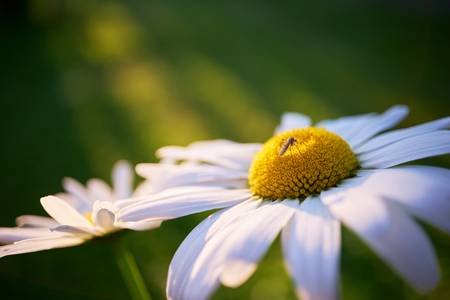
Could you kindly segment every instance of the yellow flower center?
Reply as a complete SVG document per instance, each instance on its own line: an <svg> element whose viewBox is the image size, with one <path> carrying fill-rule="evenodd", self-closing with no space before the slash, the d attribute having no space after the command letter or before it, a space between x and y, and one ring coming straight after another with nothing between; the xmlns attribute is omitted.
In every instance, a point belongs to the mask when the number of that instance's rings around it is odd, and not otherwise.
<svg viewBox="0 0 450 300"><path fill-rule="evenodd" d="M268 140L254 158L249 173L249 187L255 195L265 198L276 199L303 198L333 186L343 179L349 177L358 166L358 161L347 142L337 135L322 128L308 127L310 128L297 129L279 134Z"/></svg>
<svg viewBox="0 0 450 300"><path fill-rule="evenodd" d="M88 213L84 213L86 214L84 215L87 220L91 223L94 224L93 215L92 217L92 212L86 212Z"/></svg>

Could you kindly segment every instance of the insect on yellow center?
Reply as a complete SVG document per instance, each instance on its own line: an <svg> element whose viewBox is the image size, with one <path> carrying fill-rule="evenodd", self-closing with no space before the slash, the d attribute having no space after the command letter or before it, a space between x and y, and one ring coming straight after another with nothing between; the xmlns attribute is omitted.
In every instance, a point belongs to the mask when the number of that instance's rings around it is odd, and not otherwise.
<svg viewBox="0 0 450 300"><path fill-rule="evenodd" d="M322 128L308 127L310 128L297 129L279 134L268 140L254 158L249 173L249 187L255 195L265 198L275 199L302 198L315 194L335 185L341 180L351 176L354 170L358 168L358 161L347 142L337 135Z"/></svg>

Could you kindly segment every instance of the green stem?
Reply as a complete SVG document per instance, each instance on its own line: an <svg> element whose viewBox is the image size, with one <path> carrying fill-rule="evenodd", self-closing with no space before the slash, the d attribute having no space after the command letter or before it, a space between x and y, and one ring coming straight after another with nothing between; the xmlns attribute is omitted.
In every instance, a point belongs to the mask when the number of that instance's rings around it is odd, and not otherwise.
<svg viewBox="0 0 450 300"><path fill-rule="evenodd" d="M121 272L122 277L128 288L130 294L133 300L151 300L151 296L145 285L144 281L134 258L132 254L125 246L122 241L118 240L115 246L117 263L119 268Z"/></svg>

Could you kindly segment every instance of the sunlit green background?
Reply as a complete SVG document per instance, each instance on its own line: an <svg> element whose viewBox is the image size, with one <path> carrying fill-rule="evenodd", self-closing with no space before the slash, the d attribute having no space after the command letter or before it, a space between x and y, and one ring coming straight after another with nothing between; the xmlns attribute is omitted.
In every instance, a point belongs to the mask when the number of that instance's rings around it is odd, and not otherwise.
<svg viewBox="0 0 450 300"><path fill-rule="evenodd" d="M22 214L43 214L38 199L44 195L59 192L61 177L71 176L84 181L93 176L109 179L110 168L117 159L125 158L134 163L156 161L154 153L157 148L169 144L184 144L201 139L226 138L244 142L263 141L270 136L283 111L298 111L311 115L314 120L371 111L381 111L398 102L411 106L411 117L401 124L406 126L450 115L450 6L438 1L311 1L315 4L235 1L211 2L175 1L19 1L9 0L0 3L0 139L1 226L13 226L15 216ZM0 298L7 299L127 299L129 295L118 271L112 251L107 243L95 242L80 247L9 257L0 260ZM420 296L403 282L348 230L343 232L342 281L343 299L450 299L450 237L426 225L437 251L443 275L440 285L428 296ZM168 264L178 244L207 213L165 223L159 230L141 233L131 232L126 237L130 249L134 252L154 298L163 299ZM294 299L293 287L284 269L279 243L276 242L250 281L238 289L219 289L215 299ZM425 163L450 167L449 156L429 160Z"/></svg>

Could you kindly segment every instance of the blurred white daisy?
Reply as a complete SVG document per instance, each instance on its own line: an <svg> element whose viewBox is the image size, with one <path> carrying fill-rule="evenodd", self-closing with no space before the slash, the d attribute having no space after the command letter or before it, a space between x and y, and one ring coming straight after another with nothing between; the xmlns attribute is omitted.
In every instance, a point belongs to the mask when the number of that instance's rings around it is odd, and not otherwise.
<svg viewBox="0 0 450 300"><path fill-rule="evenodd" d="M115 164L112 173L112 189L101 179L92 179L88 181L85 187L72 178L65 178L62 183L66 193L41 198L41 204L50 217L27 215L21 216L16 219L17 228L0 228L0 244L6 245L0 247L0 257L11 255L64 247L75 246L93 238L106 235L122 229L143 230L153 229L160 226L160 221L142 221L124 222L116 220L116 214L119 208L133 203L129 198L146 190L142 187L133 194L133 171L128 162L120 161Z"/></svg>
<svg viewBox="0 0 450 300"><path fill-rule="evenodd" d="M368 114L323 121L312 127L309 117L295 113L286 113L274 136L263 144L241 144L223 140L198 142L185 147L164 147L157 152L165 164L140 164L136 170L143 176L156 173L155 169L163 171L180 185L193 183L197 186L170 188L156 196L138 202L119 211L118 218L123 221L164 220L207 210L228 207L211 215L191 232L178 249L170 265L167 286L168 299L188 299L199 300L208 298L220 284L231 287L238 287L253 274L260 260L280 231L286 265L295 283L298 295L303 299L338 299L339 263L341 237L340 224L346 225L359 236L402 277L420 291L430 291L440 278L437 259L429 239L412 217L416 217L450 233L450 170L425 166L396 166L418 159L450 153L450 117L408 128L382 132L395 126L408 114L408 108L397 105L382 114Z"/></svg>

